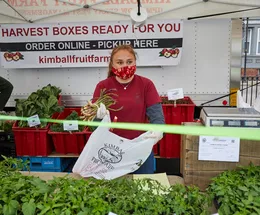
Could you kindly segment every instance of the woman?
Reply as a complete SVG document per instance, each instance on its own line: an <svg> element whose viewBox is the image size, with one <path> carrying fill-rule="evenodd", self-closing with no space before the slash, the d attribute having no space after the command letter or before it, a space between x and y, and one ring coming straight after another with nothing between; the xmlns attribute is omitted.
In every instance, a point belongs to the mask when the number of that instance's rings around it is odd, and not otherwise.
<svg viewBox="0 0 260 215"><path fill-rule="evenodd" d="M111 120L117 117L117 122L140 123L146 123L148 118L150 123L159 124L164 124L165 122L161 104L160 103L161 101L157 91L152 81L144 77L135 74L136 70L136 56L133 48L129 45L122 45L113 49L110 60L109 66L108 77L97 84L93 97L95 98L99 97L101 89L115 89L118 96L117 98L117 103L111 108L116 109L123 107L123 109L116 111L110 111ZM154 157L153 152L138 170L134 174L150 174L154 173ZM141 135L144 131L117 129L113 129L113 133L128 139L133 139ZM102 119L107 112L106 108L102 103L97 112L97 118ZM146 138L154 138L158 141L163 138L163 133L154 131L152 135Z"/></svg>

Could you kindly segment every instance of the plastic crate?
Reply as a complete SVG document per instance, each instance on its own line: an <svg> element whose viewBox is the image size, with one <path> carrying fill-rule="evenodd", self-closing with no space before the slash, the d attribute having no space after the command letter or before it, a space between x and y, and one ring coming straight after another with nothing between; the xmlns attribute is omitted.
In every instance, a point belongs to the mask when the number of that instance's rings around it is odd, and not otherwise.
<svg viewBox="0 0 260 215"><path fill-rule="evenodd" d="M16 156L16 151L15 144L12 142L0 142L0 161L4 159L1 155L3 155L7 157L11 157L15 158Z"/></svg>
<svg viewBox="0 0 260 215"><path fill-rule="evenodd" d="M16 150L17 156L45 156L50 155L54 148L51 138L48 134L48 130L50 125L49 123L45 128L29 128L31 127L22 128L18 127L18 122L17 120L14 124L12 129L14 136L16 146ZM59 113L54 113L52 117L54 119L58 118ZM61 94L58 98L58 102L60 106L61 104Z"/></svg>
<svg viewBox="0 0 260 215"><path fill-rule="evenodd" d="M72 158L68 158L52 157L18 157L20 158L24 161L29 160L29 163L30 171L43 172L62 172L69 166L72 161Z"/></svg>
<svg viewBox="0 0 260 215"><path fill-rule="evenodd" d="M193 101L188 97L184 97L183 99L178 100L176 106L173 104L162 104L163 112L164 112L165 122L166 124L170 124L181 125L182 122L192 122L194 119L194 115L195 105ZM164 138L158 143L159 145L159 153L160 157L167 158L180 158L180 153L181 135L177 134L165 134ZM177 104L181 101L185 102L185 104ZM165 99L167 98L165 97L161 97Z"/></svg>
<svg viewBox="0 0 260 215"><path fill-rule="evenodd" d="M13 127L13 131L15 139L16 149L17 156L46 156L50 154L53 150L54 149L53 144L49 135L48 134L49 125L45 128L37 128L39 129L33 128L19 128L18 126L18 122L16 122Z"/></svg>
<svg viewBox="0 0 260 215"><path fill-rule="evenodd" d="M76 154L80 154L85 146L86 143L92 132L91 132L86 129L83 130L85 131L79 132L70 132L72 133L66 132L56 132L50 131L48 132L52 139L54 144L55 150L57 153L66 154L71 153ZM58 116L59 121L60 120L64 119L74 111L76 111L79 115L80 113L81 108L65 108L63 112Z"/></svg>
<svg viewBox="0 0 260 215"><path fill-rule="evenodd" d="M72 173L72 170L78 158L72 158L71 162L68 167L63 171L65 172Z"/></svg>
<svg viewBox="0 0 260 215"><path fill-rule="evenodd" d="M8 132L0 131L0 143L10 142L14 142L14 137L13 132Z"/></svg>

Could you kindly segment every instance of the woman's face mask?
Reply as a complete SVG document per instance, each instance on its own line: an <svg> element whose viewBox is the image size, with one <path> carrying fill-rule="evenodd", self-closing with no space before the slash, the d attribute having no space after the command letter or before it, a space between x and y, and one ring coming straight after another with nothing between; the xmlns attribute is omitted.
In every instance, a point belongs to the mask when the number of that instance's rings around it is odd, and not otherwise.
<svg viewBox="0 0 260 215"><path fill-rule="evenodd" d="M131 78L135 73L136 71L136 62L135 57L133 54L126 50L121 50L117 52L113 57L112 66L113 64L112 71L117 77L118 77L124 80Z"/></svg>
<svg viewBox="0 0 260 215"><path fill-rule="evenodd" d="M136 66L134 65L132 66L125 66L117 69L113 67L112 68L112 72L118 77L124 80L131 78L135 73L136 71Z"/></svg>

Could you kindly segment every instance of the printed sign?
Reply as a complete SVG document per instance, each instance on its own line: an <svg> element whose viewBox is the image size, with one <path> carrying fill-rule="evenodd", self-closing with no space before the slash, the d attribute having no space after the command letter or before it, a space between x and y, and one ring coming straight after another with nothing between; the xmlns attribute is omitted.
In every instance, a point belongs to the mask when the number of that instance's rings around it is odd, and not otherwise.
<svg viewBox="0 0 260 215"><path fill-rule="evenodd" d="M180 64L183 40L183 25L182 21L176 20L168 20L164 21L160 20L150 20L145 25L135 29L130 21L77 23L37 24L0 25L0 34L1 66L4 68L35 68L58 67L107 67L109 62L111 50L118 45L127 44L131 44L134 48L138 55L137 66L171 66Z"/></svg>
<svg viewBox="0 0 260 215"><path fill-rule="evenodd" d="M37 126L41 124L38 114L35 115L30 117L27 119L27 120L29 127L33 127Z"/></svg>
<svg viewBox="0 0 260 215"><path fill-rule="evenodd" d="M240 138L224 137L204 136L200 136L199 141L199 149L198 160L210 161L239 162Z"/></svg>
<svg viewBox="0 0 260 215"><path fill-rule="evenodd" d="M69 131L73 131L78 130L78 121L74 121L70 120L71 121L64 121L63 124L63 129Z"/></svg>
<svg viewBox="0 0 260 215"><path fill-rule="evenodd" d="M168 99L169 100L176 100L184 98L183 88L179 88L175 89L172 89L167 91Z"/></svg>

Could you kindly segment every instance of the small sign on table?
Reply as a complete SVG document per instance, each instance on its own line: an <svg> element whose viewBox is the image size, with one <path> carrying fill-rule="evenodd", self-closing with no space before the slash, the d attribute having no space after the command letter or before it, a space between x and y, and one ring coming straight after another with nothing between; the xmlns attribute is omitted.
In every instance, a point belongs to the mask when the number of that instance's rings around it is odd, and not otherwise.
<svg viewBox="0 0 260 215"><path fill-rule="evenodd" d="M33 127L37 126L41 124L38 114L37 114L35 115L34 115L28 118L27 120L29 127Z"/></svg>
<svg viewBox="0 0 260 215"><path fill-rule="evenodd" d="M235 162L239 162L240 141L240 139L239 138L231 137L224 137L204 136L200 136L199 141L199 147L198 160L211 161Z"/></svg>
<svg viewBox="0 0 260 215"><path fill-rule="evenodd" d="M168 99L169 100L176 100L184 98L183 88L178 88L174 89L171 89L167 91Z"/></svg>
<svg viewBox="0 0 260 215"><path fill-rule="evenodd" d="M74 121L70 120L72 121L64 121L63 124L63 129L69 131L73 131L78 130L78 121Z"/></svg>

